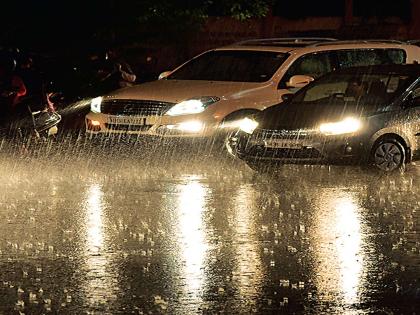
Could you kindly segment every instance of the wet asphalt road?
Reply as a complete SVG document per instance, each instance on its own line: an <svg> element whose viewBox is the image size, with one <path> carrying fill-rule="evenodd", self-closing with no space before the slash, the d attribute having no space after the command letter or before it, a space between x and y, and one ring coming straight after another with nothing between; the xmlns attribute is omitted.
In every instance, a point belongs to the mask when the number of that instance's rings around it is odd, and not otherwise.
<svg viewBox="0 0 420 315"><path fill-rule="evenodd" d="M9 149L8 143L1 143L0 159L0 314L332 314L420 314L420 167L411 166L406 174L384 177L356 167L284 166L273 176L257 175L241 162L232 160L220 154L189 155L188 150L148 150L137 147L134 151L131 144L102 148L64 140L58 145L45 145L33 152L20 153Z"/></svg>

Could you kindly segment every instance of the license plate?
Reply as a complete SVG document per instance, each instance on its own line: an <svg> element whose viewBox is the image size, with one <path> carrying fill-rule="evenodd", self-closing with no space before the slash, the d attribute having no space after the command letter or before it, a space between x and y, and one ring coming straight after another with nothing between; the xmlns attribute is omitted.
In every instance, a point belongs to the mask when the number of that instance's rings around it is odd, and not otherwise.
<svg viewBox="0 0 420 315"><path fill-rule="evenodd" d="M108 117L108 122L111 124L134 125L146 125L147 123L146 117Z"/></svg>
<svg viewBox="0 0 420 315"><path fill-rule="evenodd" d="M270 148L275 148L294 149L299 149L303 148L303 144L300 143L295 141L289 140L275 139L271 139L273 140L266 140L265 143L265 147Z"/></svg>

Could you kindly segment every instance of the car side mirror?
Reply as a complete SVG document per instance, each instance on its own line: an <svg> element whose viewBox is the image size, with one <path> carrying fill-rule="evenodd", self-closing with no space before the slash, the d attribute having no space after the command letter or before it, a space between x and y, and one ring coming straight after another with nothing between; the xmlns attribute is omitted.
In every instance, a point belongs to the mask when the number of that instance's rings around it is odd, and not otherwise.
<svg viewBox="0 0 420 315"><path fill-rule="evenodd" d="M290 93L286 93L286 94L281 95L281 98L283 102L287 102L288 101L292 98L294 94Z"/></svg>
<svg viewBox="0 0 420 315"><path fill-rule="evenodd" d="M173 71L165 71L161 73L158 78L160 80L167 78L171 73Z"/></svg>
<svg viewBox="0 0 420 315"><path fill-rule="evenodd" d="M313 81L314 81L314 78L310 76L304 75L295 75L291 77L287 83L286 81L286 86L290 88L301 88Z"/></svg>

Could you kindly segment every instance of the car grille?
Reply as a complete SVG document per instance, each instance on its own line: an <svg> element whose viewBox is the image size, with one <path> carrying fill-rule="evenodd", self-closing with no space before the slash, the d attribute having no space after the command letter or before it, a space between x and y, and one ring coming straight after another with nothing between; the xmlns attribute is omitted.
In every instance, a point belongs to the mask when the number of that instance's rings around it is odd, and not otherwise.
<svg viewBox="0 0 420 315"><path fill-rule="evenodd" d="M162 115L173 106L175 105L175 103L146 100L113 99L111 100L104 100L101 104L101 112L105 114L115 115L132 116L158 116Z"/></svg>
<svg viewBox="0 0 420 315"><path fill-rule="evenodd" d="M106 123L105 126L108 129L118 131L123 131L127 132L132 131L145 132L149 130L152 126L153 125L138 125L118 124L112 124Z"/></svg>
<svg viewBox="0 0 420 315"><path fill-rule="evenodd" d="M313 148L293 149L277 149L265 148L262 146L254 146L249 150L248 154L252 156L259 157L269 158L288 159L314 159L322 157L321 153L317 150Z"/></svg>
<svg viewBox="0 0 420 315"><path fill-rule="evenodd" d="M262 139L307 139L313 137L317 135L317 131L315 130L302 129L292 130L275 130L261 129L253 135L254 137Z"/></svg>

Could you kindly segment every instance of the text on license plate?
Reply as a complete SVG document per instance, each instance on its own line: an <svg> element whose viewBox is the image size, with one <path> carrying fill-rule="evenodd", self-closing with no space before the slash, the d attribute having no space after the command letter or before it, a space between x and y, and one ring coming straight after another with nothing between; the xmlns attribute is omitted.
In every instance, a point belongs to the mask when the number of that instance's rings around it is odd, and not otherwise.
<svg viewBox="0 0 420 315"><path fill-rule="evenodd" d="M272 140L266 140L265 143L265 147L270 148L277 148L296 149L300 149L304 146L302 144L295 141L288 140L274 139Z"/></svg>
<svg viewBox="0 0 420 315"><path fill-rule="evenodd" d="M146 117L138 117L134 118L128 117L108 117L108 122L112 124L116 124L133 125L145 125L147 124Z"/></svg>

